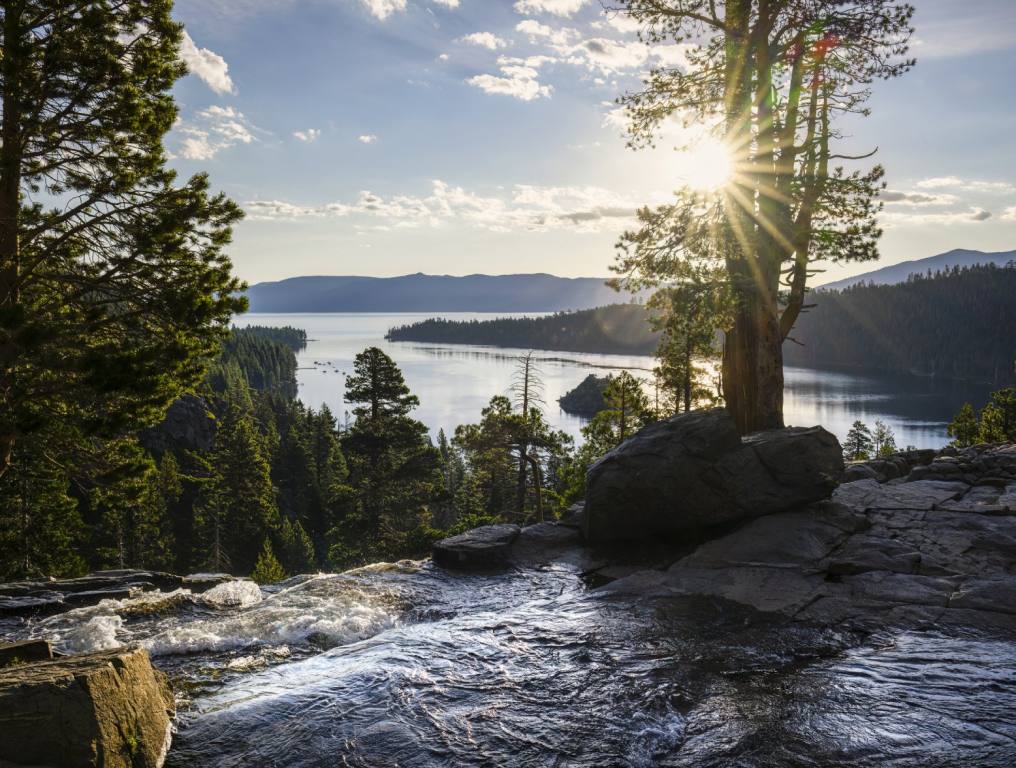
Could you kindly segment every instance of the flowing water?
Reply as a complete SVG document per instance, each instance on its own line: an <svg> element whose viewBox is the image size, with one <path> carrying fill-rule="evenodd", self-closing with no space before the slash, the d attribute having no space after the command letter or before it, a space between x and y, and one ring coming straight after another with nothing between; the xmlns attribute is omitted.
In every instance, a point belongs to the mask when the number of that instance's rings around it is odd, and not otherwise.
<svg viewBox="0 0 1016 768"><path fill-rule="evenodd" d="M298 354L300 399L316 408L326 403L341 420L348 408L343 399L344 375L351 372L354 356L368 346L380 346L399 363L410 387L422 402L415 415L436 434L439 428L451 435L458 424L475 422L492 395L507 393L520 350L464 345L445 345L384 341L384 335L390 328L435 316L431 314L249 314L236 319L239 325L289 325L307 330L309 346ZM786 372L785 410L788 425L807 426L822 424L842 440L855 419L872 424L879 418L895 430L898 446L940 447L947 442L946 425L965 400L981 408L987 401L990 387L969 382L944 381L918 377L836 372L789 367ZM656 362L652 357L536 351L543 378L547 419L555 429L562 429L578 439L585 420L560 411L557 400L592 372L599 376L625 369L647 380ZM445 318L463 320L497 317L491 314L442 313Z"/></svg>
<svg viewBox="0 0 1016 768"><path fill-rule="evenodd" d="M577 568L564 563L486 575L450 574L426 562L401 562L337 574L297 577L262 592L249 582L229 583L202 595L153 593L28 622L5 620L0 635L49 637L63 650L84 650L133 643L146 647L177 685L180 713L168 765L178 768L381 766L814 766L1010 767L1016 763L1016 640L982 634L900 631L864 638L846 631L814 628L714 600L606 595L586 587Z"/></svg>

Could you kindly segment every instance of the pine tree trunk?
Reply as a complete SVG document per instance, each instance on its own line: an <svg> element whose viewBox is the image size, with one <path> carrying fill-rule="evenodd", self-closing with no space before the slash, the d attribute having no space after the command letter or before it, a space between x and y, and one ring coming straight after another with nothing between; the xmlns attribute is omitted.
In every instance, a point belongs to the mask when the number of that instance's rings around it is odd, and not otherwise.
<svg viewBox="0 0 1016 768"><path fill-rule="evenodd" d="M782 339L777 312L764 301L760 301L756 292L750 292L736 309L734 326L725 336L722 379L726 406L735 420L739 432L743 435L758 431L783 427L783 374Z"/></svg>

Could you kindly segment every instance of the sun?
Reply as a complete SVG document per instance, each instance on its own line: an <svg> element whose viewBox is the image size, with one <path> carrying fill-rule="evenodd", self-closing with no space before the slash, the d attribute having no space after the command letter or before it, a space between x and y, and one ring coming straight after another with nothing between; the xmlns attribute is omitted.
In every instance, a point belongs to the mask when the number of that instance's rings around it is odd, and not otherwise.
<svg viewBox="0 0 1016 768"><path fill-rule="evenodd" d="M692 188L703 191L712 191L722 188L730 181L733 174L733 163L730 150L722 141L712 138L706 138L681 153L678 168L678 175Z"/></svg>

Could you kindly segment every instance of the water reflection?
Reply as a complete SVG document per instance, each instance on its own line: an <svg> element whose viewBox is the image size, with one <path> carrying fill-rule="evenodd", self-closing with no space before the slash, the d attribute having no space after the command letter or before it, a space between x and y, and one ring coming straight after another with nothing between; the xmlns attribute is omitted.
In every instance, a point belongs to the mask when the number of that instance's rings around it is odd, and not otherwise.
<svg viewBox="0 0 1016 768"><path fill-rule="evenodd" d="M339 313L331 314L249 314L237 319L239 325L290 325L307 330L310 342L299 358L300 398L315 408L327 403L340 419L349 408L343 400L344 376L352 371L353 356L369 345L379 346L396 360L422 404L415 414L435 433L442 428L450 435L458 424L475 421L492 395L507 393L516 357L525 350L384 341L384 334L392 327L434 317L434 313ZM842 439L856 418L871 423L880 418L894 429L899 446L938 447L948 441L945 425L963 402L969 400L979 407L986 402L990 388L984 385L920 378L787 368L785 409L787 424L808 426L820 423ZM538 351L545 387L548 421L578 439L585 420L565 413L556 406L559 398L591 373L602 374L627 369L648 378L655 362L652 357ZM486 319L505 316L479 313L446 313L441 316L456 320Z"/></svg>

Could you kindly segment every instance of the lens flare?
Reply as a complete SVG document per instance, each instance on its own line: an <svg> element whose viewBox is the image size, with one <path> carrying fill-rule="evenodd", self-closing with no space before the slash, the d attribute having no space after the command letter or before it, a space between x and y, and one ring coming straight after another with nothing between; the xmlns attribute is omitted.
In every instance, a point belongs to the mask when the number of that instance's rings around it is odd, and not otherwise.
<svg viewBox="0 0 1016 768"><path fill-rule="evenodd" d="M678 174L690 187L704 191L710 191L722 188L730 181L733 173L733 163L729 147L717 139L707 138L681 154L678 166Z"/></svg>

